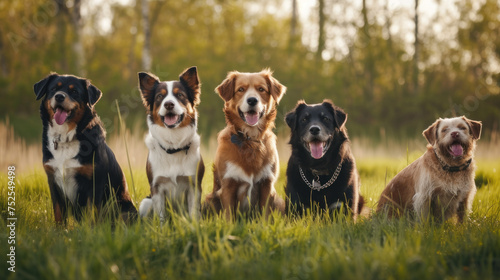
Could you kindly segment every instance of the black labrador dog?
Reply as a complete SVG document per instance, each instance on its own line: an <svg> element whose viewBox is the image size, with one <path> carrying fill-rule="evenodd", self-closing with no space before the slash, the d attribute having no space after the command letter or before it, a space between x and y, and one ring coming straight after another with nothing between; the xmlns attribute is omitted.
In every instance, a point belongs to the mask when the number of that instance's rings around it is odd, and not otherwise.
<svg viewBox="0 0 500 280"><path fill-rule="evenodd" d="M294 110L288 113L285 118L286 122L291 129L290 143L292 148L292 152L286 172L287 180L285 191L288 198L287 212L301 214L308 208L332 211L342 209L346 212L350 211L355 220L364 206L364 200L359 191L359 177L353 155L351 151L346 126L347 114L340 108L336 106L329 100L324 100L322 104L308 105L303 101L299 101Z"/></svg>

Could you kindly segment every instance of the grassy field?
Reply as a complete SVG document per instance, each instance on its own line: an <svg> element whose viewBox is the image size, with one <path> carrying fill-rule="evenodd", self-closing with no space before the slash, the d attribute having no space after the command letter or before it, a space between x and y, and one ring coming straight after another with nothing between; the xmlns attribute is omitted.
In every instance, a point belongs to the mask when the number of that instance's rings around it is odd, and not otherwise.
<svg viewBox="0 0 500 280"><path fill-rule="evenodd" d="M229 223L220 217L207 218L196 222L171 212L172 219L163 225L156 219L142 221L130 226L119 224L113 228L109 222L95 224L89 221L78 223L71 221L67 227L55 227L46 177L41 168L41 162L19 162L19 166L31 166L31 168L16 167L16 239L15 250L16 262L15 273L8 271L9 236L7 204L8 187L7 166L12 163L4 161L0 175L0 261L0 279L498 279L500 275L500 159L479 159L476 180L479 189L475 199L470 220L463 224L417 224L407 220L389 221L376 215L354 223L347 217L340 216L332 219L310 215L300 218L284 217L276 214L268 221L262 218L244 219ZM396 173L421 154L423 149L394 157L362 157L357 160L362 182L362 192L370 207L374 207L384 186ZM132 175L125 159L118 158L126 174L131 194L136 205L149 193L142 155L132 159ZM276 188L283 195L286 162L282 162L280 179ZM212 178L211 169L207 168L204 184L204 195L210 191ZM19 155L32 152L30 148L18 150ZM120 149L120 142L111 143L114 149ZM128 147L133 147L136 143L131 139ZM133 158L137 151L130 151Z"/></svg>

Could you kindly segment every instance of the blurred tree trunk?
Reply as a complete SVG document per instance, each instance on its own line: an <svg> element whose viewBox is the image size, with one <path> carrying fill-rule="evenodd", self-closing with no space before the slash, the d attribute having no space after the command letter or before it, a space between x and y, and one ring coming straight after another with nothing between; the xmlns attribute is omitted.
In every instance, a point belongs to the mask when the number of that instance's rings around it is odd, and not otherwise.
<svg viewBox="0 0 500 280"><path fill-rule="evenodd" d="M61 71L66 72L71 72L68 65L67 52L66 44L58 44L58 50L60 63ZM67 21L63 18L65 17L58 17L57 20L57 33L59 38L64 42L66 42L67 29ZM58 8L58 11L64 11L66 8L66 4L64 1L56 0L55 1Z"/></svg>
<svg viewBox="0 0 500 280"><path fill-rule="evenodd" d="M419 93L419 71L418 67L419 59L419 48L418 27L418 12L419 0L415 0L414 19L415 26L414 33L414 59L413 57L414 63L413 77L414 89L414 93L415 95Z"/></svg>
<svg viewBox="0 0 500 280"><path fill-rule="evenodd" d="M325 16L324 12L325 0L318 0L319 7L318 10L319 21L318 42L317 53L316 53L318 60L322 60L322 52L324 51L325 47L325 34L324 30L325 22Z"/></svg>
<svg viewBox="0 0 500 280"><path fill-rule="evenodd" d="M77 75L82 76L86 76L86 58L84 46L83 41L83 32L84 22L81 16L81 0L74 0L72 4L72 10L69 9L65 1L61 2L60 0L54 0L60 9L69 17L71 24L73 30L74 36L72 47L74 53L76 57L75 62L75 67Z"/></svg>
<svg viewBox="0 0 500 280"><path fill-rule="evenodd" d="M389 55L388 58L390 60L389 65L391 71L392 81L392 90L395 95L398 91L398 88L400 88L398 85L398 78L399 74L395 67L398 65L398 58L393 45L394 45L392 35L391 33L392 23L391 13L389 9L389 0L386 0L384 5L385 23L386 32L388 33L388 37L386 41Z"/></svg>
<svg viewBox="0 0 500 280"><path fill-rule="evenodd" d="M298 37L297 24L298 20L297 5L297 0L292 0L292 11L290 27L289 49L290 52L292 52L297 41Z"/></svg>
<svg viewBox="0 0 500 280"><path fill-rule="evenodd" d="M135 56L134 49L137 43L137 25L133 25L132 30L131 28L132 41L129 47L128 60L129 78L132 83L136 83L135 82L137 78L136 72L137 72L135 61Z"/></svg>
<svg viewBox="0 0 500 280"><path fill-rule="evenodd" d="M5 78L8 76L8 72L6 59L4 53L4 47L3 38L4 37L0 36L0 70L1 76ZM3 32L2 34L4 34Z"/></svg>
<svg viewBox="0 0 500 280"><path fill-rule="evenodd" d="M364 88L364 94L367 102L371 102L373 98L374 92L374 86L375 64L375 58L373 54L372 43L371 44L370 24L368 20L368 11L366 3L366 0L363 0L362 3L363 30L364 40L364 45L366 54L365 61L365 78L367 82L366 86Z"/></svg>
<svg viewBox="0 0 500 280"><path fill-rule="evenodd" d="M82 76L86 76L85 61L86 61L84 45L83 44L83 29L84 23L81 16L81 0L74 0L74 4L72 16L74 32L76 37L73 45L73 49L77 57L76 61L76 65L77 73Z"/></svg>
<svg viewBox="0 0 500 280"><path fill-rule="evenodd" d="M151 71L152 58L151 57L151 34L149 16L149 0L140 0L141 2L142 20L144 36L144 43L142 53L142 66L143 70L147 71Z"/></svg>

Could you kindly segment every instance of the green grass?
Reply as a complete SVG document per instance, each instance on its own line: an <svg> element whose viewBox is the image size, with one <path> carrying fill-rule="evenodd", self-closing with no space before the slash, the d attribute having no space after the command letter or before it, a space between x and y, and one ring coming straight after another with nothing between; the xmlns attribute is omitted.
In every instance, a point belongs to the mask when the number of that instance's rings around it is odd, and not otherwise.
<svg viewBox="0 0 500 280"><path fill-rule="evenodd" d="M194 221L173 213L170 221L161 225L158 219L149 219L130 226L120 224L113 228L110 223L71 222L65 227L54 226L49 192L44 172L39 170L29 174L17 174L16 186L16 273L7 272L6 254L8 249L6 220L7 216L7 178L5 173L0 174L0 254L0 279L494 279L500 276L500 161L485 162L479 161L477 175L478 190L470 220L463 224L444 223L439 225L414 223L405 219L390 221L377 215L354 223L348 218L340 216L334 219L309 215L301 218L284 217L276 214L270 219L256 218L251 220L241 219L229 223L219 217L215 217ZM385 184L407 164L405 160L367 159L358 162L362 183L362 192L370 207L374 207ZM136 193L132 200L137 203L149 193L145 170L134 170ZM211 168L207 168L204 184L204 195L210 191L212 179ZM283 195L285 165L283 162L277 189ZM125 168L127 180L131 180L130 172ZM419 155L409 155L410 162Z"/></svg>

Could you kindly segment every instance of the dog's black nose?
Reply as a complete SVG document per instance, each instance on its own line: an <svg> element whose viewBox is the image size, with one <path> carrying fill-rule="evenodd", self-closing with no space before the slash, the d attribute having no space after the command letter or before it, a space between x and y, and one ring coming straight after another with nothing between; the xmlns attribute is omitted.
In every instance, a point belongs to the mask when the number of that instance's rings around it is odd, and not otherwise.
<svg viewBox="0 0 500 280"><path fill-rule="evenodd" d="M247 99L247 101L248 105L253 106L254 106L258 103L258 99L254 97L251 97Z"/></svg>
<svg viewBox="0 0 500 280"><path fill-rule="evenodd" d="M451 133L451 137L454 138L458 138L459 136L459 132L454 131L454 132Z"/></svg>
<svg viewBox="0 0 500 280"><path fill-rule="evenodd" d="M174 103L169 101L170 102L165 102L164 107L168 110L172 110L174 107Z"/></svg>
<svg viewBox="0 0 500 280"><path fill-rule="evenodd" d="M312 135L317 135L319 134L321 129L317 126L311 126L309 130Z"/></svg>
<svg viewBox="0 0 500 280"><path fill-rule="evenodd" d="M59 94L61 93L57 94L56 93L55 98L56 102L60 103L64 101L65 99L65 98L64 94Z"/></svg>

